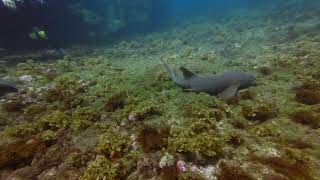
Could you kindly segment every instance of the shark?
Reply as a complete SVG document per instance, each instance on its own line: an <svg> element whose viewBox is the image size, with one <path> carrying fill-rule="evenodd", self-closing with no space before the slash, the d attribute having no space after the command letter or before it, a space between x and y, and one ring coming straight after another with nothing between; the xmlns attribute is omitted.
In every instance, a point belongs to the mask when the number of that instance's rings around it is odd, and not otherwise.
<svg viewBox="0 0 320 180"><path fill-rule="evenodd" d="M18 90L16 86L13 82L1 79L0 80L0 96L2 96L10 92L17 92Z"/></svg>
<svg viewBox="0 0 320 180"><path fill-rule="evenodd" d="M178 86L182 87L184 91L204 92L210 95L218 97L225 100L229 99L235 96L239 90L247 88L251 86L256 86L256 77L254 74L247 72L226 72L222 74L218 75L204 75L196 74L184 67L180 67L179 70L183 73L181 75L170 65L162 61L166 70L167 70L172 79Z"/></svg>

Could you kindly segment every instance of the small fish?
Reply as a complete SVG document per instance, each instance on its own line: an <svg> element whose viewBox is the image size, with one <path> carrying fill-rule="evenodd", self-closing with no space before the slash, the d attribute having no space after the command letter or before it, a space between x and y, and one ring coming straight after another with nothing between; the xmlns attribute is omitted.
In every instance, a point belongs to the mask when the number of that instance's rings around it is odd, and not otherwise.
<svg viewBox="0 0 320 180"><path fill-rule="evenodd" d="M16 86L13 82L1 79L0 80L0 96L2 96L10 92L17 92L18 90Z"/></svg>
<svg viewBox="0 0 320 180"><path fill-rule="evenodd" d="M256 85L256 76L250 73L244 72L227 72L223 74L219 75L197 75L190 71L184 67L180 67L180 71L182 71L183 76L180 76L173 67L168 64L163 62L164 66L171 76L172 80L179 86L183 88L184 90L189 91L200 92L204 92L214 96L218 96L220 98L225 99L225 100L235 96L238 90L246 88Z"/></svg>

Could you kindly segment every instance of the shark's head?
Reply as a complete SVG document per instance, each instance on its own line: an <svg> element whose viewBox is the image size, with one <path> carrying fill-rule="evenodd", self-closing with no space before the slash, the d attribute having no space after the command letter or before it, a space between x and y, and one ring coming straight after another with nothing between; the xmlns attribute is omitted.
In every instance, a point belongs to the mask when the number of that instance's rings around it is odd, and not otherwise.
<svg viewBox="0 0 320 180"><path fill-rule="evenodd" d="M253 74L245 72L244 71L241 75L241 81L240 79L241 83L240 84L241 88L246 88L252 86L256 86L257 84L256 80L256 76Z"/></svg>

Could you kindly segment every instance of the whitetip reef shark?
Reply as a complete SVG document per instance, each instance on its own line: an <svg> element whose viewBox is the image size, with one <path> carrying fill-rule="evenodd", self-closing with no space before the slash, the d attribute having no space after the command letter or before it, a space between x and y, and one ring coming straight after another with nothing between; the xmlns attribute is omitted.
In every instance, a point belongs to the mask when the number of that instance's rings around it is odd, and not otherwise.
<svg viewBox="0 0 320 180"><path fill-rule="evenodd" d="M176 70L170 65L162 61L166 69L169 73L172 79L178 86L182 87L185 91L204 92L209 94L213 96L217 96L225 100L229 99L237 94L238 90L247 88L251 86L256 86L256 75L246 72L226 72L220 75L199 75L192 72L184 67L179 68L182 73L182 76L178 74Z"/></svg>

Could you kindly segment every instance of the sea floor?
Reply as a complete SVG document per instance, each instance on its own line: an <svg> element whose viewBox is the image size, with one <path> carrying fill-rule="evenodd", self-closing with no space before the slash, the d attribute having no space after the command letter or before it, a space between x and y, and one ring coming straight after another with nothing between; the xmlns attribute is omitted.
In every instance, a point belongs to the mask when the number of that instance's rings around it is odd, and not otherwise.
<svg viewBox="0 0 320 180"><path fill-rule="evenodd" d="M180 179L269 179L320 179L320 43L319 10L315 9L302 14L292 10L283 11L278 9L267 13L261 12L239 13L235 16L217 21L204 18L192 19L164 32L153 33L117 43L110 47L76 47L65 50L66 54L63 59L43 61L36 56L19 56L22 61L18 63L7 62L8 56L2 58L1 72L4 77L14 80L20 89L19 93L9 94L1 98L0 125L0 179ZM247 71L257 75L257 85L238 92L237 96L227 101L221 100L203 93L185 92L172 82L161 61L168 62L177 68L183 66L194 72L204 74L217 74L229 71Z"/></svg>

